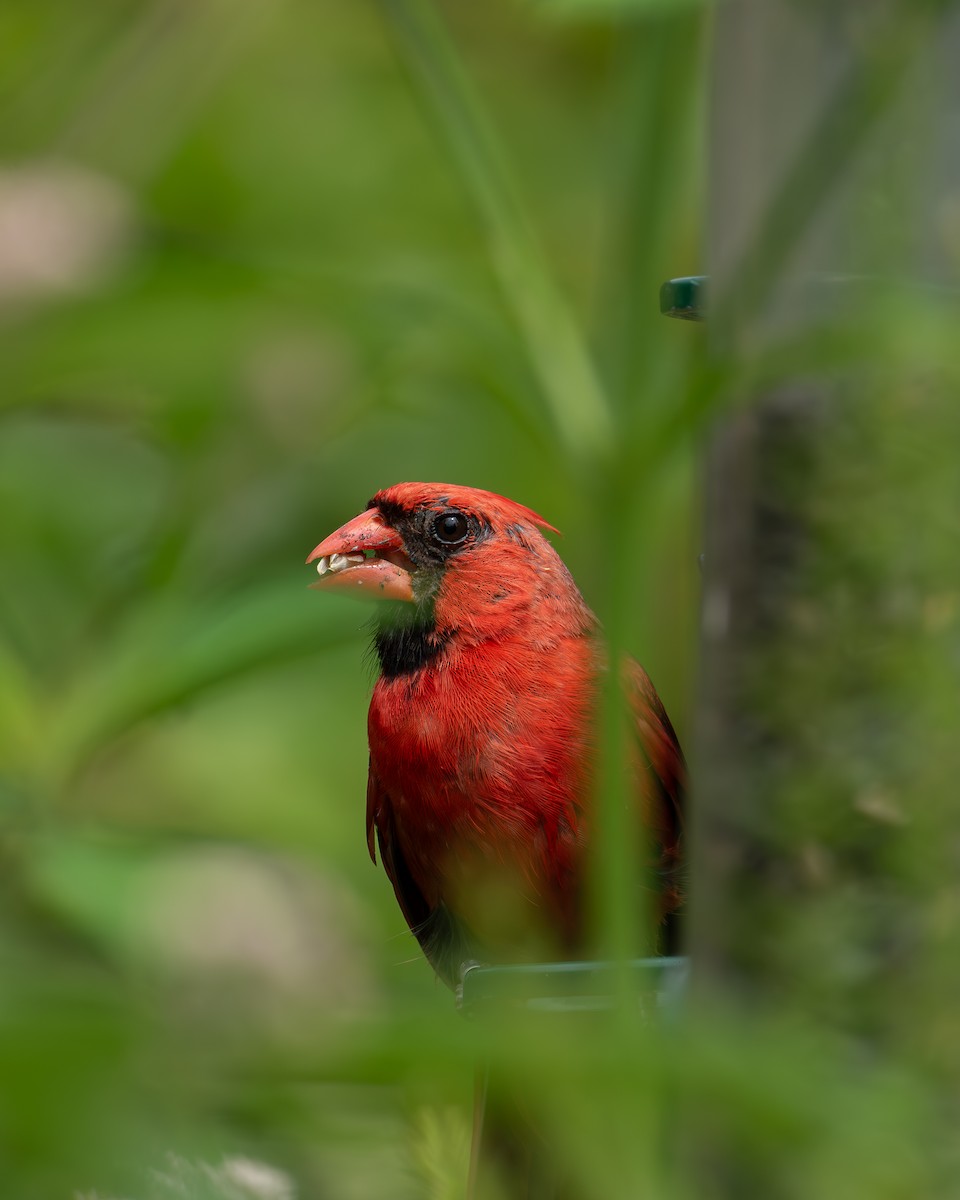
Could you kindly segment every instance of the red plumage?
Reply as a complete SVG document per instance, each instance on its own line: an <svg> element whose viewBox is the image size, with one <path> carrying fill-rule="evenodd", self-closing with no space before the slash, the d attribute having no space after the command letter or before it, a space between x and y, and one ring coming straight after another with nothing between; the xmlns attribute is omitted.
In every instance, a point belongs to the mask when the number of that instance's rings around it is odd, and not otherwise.
<svg viewBox="0 0 960 1200"><path fill-rule="evenodd" d="M574 954L582 943L584 850L590 838L594 717L600 661L595 618L541 528L553 529L531 510L492 493L456 485L405 483L378 492L365 512L319 544L307 561L319 560L320 587L407 601L382 615L374 641L381 668L369 710L368 846L376 861L375 839L405 918L439 974L453 983L466 959L493 961ZM654 853L662 915L678 907L684 762L674 731L648 676L634 663L625 672L638 733L637 794Z"/></svg>

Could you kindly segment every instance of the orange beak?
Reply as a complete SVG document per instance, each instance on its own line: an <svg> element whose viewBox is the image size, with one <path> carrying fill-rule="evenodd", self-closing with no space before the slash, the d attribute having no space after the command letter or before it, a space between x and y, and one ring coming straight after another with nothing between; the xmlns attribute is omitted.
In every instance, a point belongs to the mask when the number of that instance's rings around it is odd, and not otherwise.
<svg viewBox="0 0 960 1200"><path fill-rule="evenodd" d="M393 528L385 524L377 510L367 510L348 522L317 545L306 560L308 564L316 561L320 578L310 586L315 589L346 592L362 598L414 601L411 576L412 564L404 552L401 538Z"/></svg>

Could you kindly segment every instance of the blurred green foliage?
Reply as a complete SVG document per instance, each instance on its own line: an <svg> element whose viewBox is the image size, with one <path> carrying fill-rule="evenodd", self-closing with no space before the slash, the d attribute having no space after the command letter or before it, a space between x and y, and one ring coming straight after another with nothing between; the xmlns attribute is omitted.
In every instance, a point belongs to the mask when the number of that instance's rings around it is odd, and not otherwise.
<svg viewBox="0 0 960 1200"><path fill-rule="evenodd" d="M952 422L941 405L957 377L950 310L938 302L894 303L785 338L703 348L703 330L658 316L659 283L702 269L705 47L714 16L694 0L500 0L485 4L308 0L6 0L0 23L0 1192L20 1200L80 1197L361 1200L462 1194L475 1062L526 1093L548 1147L580 1196L951 1196L956 1030L942 998L955 980L954 889L932 887L923 851L940 837L936 880L949 870L956 594L941 514L955 512ZM867 360L885 385L801 471L804 514L826 556L815 556L789 639L771 637L749 667L767 732L802 731L809 751L745 772L752 785L728 793L730 821L795 860L797 878L752 924L750 872L703 919L755 986L703 989L682 1023L653 1029L626 1015L468 1025L425 964L363 842L367 616L349 602L307 592L306 553L381 487L404 479L445 479L493 489L531 505L566 533L560 550L603 620L612 656L633 651L648 666L684 740L692 740L698 535L697 452L716 413L789 377L859 370ZM902 76L915 28L897 6L851 92L853 113L798 165L744 259L761 309L813 211ZM607 789L595 908L605 949L628 950L640 919L626 904L629 838L615 780ZM887 786L899 774L936 799L921 820ZM885 886L852 887L865 832ZM603 713L608 765L622 738L614 683ZM927 957L889 959L886 918ZM933 372L937 402L924 406L899 381ZM899 757L904 732L928 752Z"/></svg>

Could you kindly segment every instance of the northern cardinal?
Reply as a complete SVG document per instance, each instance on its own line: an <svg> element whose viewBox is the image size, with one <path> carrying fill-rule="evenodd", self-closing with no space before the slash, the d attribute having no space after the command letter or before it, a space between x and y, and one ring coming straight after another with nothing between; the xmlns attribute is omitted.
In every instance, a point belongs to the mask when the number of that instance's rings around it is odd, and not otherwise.
<svg viewBox="0 0 960 1200"><path fill-rule="evenodd" d="M595 619L562 561L540 530L557 531L529 508L485 490L438 483L402 483L379 491L361 513L318 544L306 561L316 562L320 578L312 587L397 602L379 607L373 641L380 669L367 718L370 754L366 815L368 850L376 863L376 844L407 922L439 976L455 986L463 963L574 956L583 946L585 852L591 836L594 753L593 727L602 658ZM652 852L652 867L661 918L679 907L684 760L674 730L647 674L632 662L625 673L637 730L636 791Z"/></svg>

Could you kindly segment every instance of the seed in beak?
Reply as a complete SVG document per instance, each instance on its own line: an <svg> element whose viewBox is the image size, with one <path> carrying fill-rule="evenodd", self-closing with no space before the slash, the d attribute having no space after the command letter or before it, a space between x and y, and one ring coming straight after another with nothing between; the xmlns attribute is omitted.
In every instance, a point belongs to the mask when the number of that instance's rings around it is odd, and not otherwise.
<svg viewBox="0 0 960 1200"><path fill-rule="evenodd" d="M317 571L320 576L330 573L336 573L364 561L365 557L363 553L341 554L336 553L330 556L324 556L317 561Z"/></svg>

